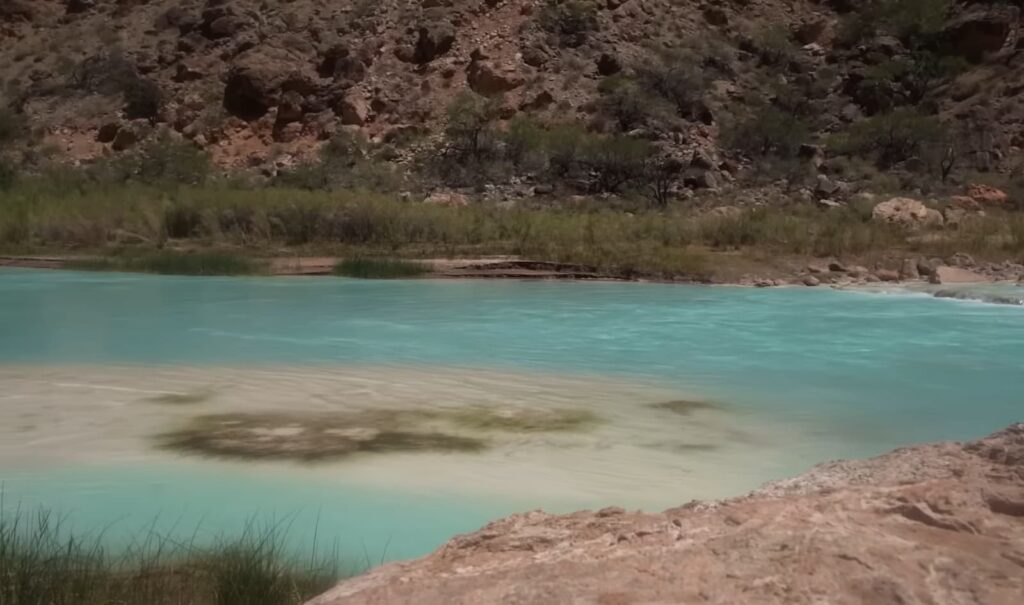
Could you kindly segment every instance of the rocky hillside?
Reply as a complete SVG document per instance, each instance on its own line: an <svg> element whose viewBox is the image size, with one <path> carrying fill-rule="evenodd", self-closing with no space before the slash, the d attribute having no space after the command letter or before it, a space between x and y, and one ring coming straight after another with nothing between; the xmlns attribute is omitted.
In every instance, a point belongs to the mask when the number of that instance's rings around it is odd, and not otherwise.
<svg viewBox="0 0 1024 605"><path fill-rule="evenodd" d="M345 581L310 605L502 603L836 603L840 604L973 603L1016 605L1024 594L1024 424L1018 424L977 442L927 445L901 449L875 459L825 464L800 477L772 484L748 496L718 503L695 502L657 514L630 513L617 508L559 516L532 512L497 521L472 534L460 536L423 560L385 565L364 576Z"/></svg>
<svg viewBox="0 0 1024 605"><path fill-rule="evenodd" d="M473 114L458 96L470 90L487 108L487 122L498 132L524 117L543 125L578 122L586 131L646 141L675 160L688 188L726 188L738 179L800 179L826 176L818 197L843 198L846 182L869 182L878 171L909 176L895 185L913 186L986 173L1000 186L1018 177L1024 136L1024 48L1020 2L919 0L478 0L5 0L0 3L0 82L7 109L31 127L29 165L40 155L84 162L125 151L165 130L194 143L223 167L258 168L266 174L312 159L319 145L339 132L358 132L387 148L379 157L399 166L440 148L452 117ZM619 189L614 179L603 179L591 192ZM516 177L506 172L484 178L493 181Z"/></svg>

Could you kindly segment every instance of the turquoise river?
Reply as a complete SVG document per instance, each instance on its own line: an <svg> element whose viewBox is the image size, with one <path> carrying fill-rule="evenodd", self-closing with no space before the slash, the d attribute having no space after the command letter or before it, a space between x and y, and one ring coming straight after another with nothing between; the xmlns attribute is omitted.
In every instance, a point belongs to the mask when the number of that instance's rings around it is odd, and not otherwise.
<svg viewBox="0 0 1024 605"><path fill-rule="evenodd" d="M1024 418L1024 307L933 298L925 293L681 286L648 284L414 280L368 281L327 278L198 278L0 269L0 472L4 507L46 505L76 524L116 534L158 523L166 532L227 531L254 517L286 518L299 541L331 539L345 555L369 563L424 554L450 538L502 515L535 509L559 512L613 505L657 511L689 501L737 495L831 459L867 456L919 441L975 438ZM368 453L316 463L202 457L158 448L154 437L203 415L237 413L322 414L347 410L481 408L493 409L568 409L592 412L601 422L580 431L500 433L485 451ZM666 402L698 402L673 410Z"/></svg>

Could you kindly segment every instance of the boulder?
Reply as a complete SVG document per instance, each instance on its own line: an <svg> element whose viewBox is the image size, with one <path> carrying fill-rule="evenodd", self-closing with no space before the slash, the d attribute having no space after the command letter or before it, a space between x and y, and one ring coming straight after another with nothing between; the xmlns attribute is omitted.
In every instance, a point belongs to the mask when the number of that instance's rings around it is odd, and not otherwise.
<svg viewBox="0 0 1024 605"><path fill-rule="evenodd" d="M930 259L921 259L917 261L916 267L919 275L929 277L933 275L938 267L943 265L943 260L936 258Z"/></svg>
<svg viewBox="0 0 1024 605"><path fill-rule="evenodd" d="M872 218L877 221L909 227L936 226L942 225L943 218L940 212L926 207L921 201L903 197L894 197L875 206L872 212Z"/></svg>
<svg viewBox="0 0 1024 605"><path fill-rule="evenodd" d="M875 275L879 281L888 282L894 282L899 281L900 276L898 272L894 270L888 269L880 269L875 272Z"/></svg>
<svg viewBox="0 0 1024 605"><path fill-rule="evenodd" d="M86 12L92 9L96 6L96 0L65 0L64 4L67 13L72 14L76 14Z"/></svg>
<svg viewBox="0 0 1024 605"><path fill-rule="evenodd" d="M946 260L946 264L956 267L965 268L974 267L976 263L973 257L967 253L957 252L951 256Z"/></svg>
<svg viewBox="0 0 1024 605"><path fill-rule="evenodd" d="M987 277L969 270L958 267L944 266L938 266L930 278L930 282L934 284L976 283L990 281Z"/></svg>
<svg viewBox="0 0 1024 605"><path fill-rule="evenodd" d="M116 151L123 151L130 148L136 144L139 139L138 135L131 129L123 128L119 128L115 136L112 141L112 149Z"/></svg>
<svg viewBox="0 0 1024 605"><path fill-rule="evenodd" d="M713 171L709 170L704 170L692 168L686 171L683 176L683 184L687 187L695 189L714 189L718 187L718 181Z"/></svg>
<svg viewBox="0 0 1024 605"><path fill-rule="evenodd" d="M485 96L497 95L517 88L523 84L525 80L522 74L514 66L504 65L498 65L486 60L473 60L467 68L467 82L473 91Z"/></svg>
<svg viewBox="0 0 1024 605"><path fill-rule="evenodd" d="M820 16L812 16L798 25L793 32L793 36L801 45L807 45L821 42L825 37L826 32L830 29L830 22L826 19Z"/></svg>
<svg viewBox="0 0 1024 605"><path fill-rule="evenodd" d="M814 274L826 274L830 272L830 265L824 261L813 261L808 264L806 268L809 273Z"/></svg>
<svg viewBox="0 0 1024 605"><path fill-rule="evenodd" d="M622 65L620 61L615 55L608 53L602 53L596 62L598 73L603 76L609 76L618 73L622 70Z"/></svg>
<svg viewBox="0 0 1024 605"><path fill-rule="evenodd" d="M120 124L113 122L105 124L99 128L96 137L96 141L102 143L110 143L114 141L120 129Z"/></svg>
<svg viewBox="0 0 1024 605"><path fill-rule="evenodd" d="M225 108L233 115L247 121L259 119L280 102L283 93L291 91L305 96L316 90L315 75L305 70L308 65L305 57L298 53L280 47L262 46L245 52L237 58L228 73L223 102Z"/></svg>
<svg viewBox="0 0 1024 605"><path fill-rule="evenodd" d="M847 272L849 276L859 279L869 277L873 277L870 272L866 267L860 265L856 265L849 268Z"/></svg>
<svg viewBox="0 0 1024 605"><path fill-rule="evenodd" d="M901 280L916 280L920 278L920 276L917 265L917 261L913 259L908 258L903 260L899 274Z"/></svg>
<svg viewBox="0 0 1024 605"><path fill-rule="evenodd" d="M956 53L973 62L978 62L990 56L1012 52L1017 46L1020 39L1021 19L1021 11L1020 7L1002 3L981 5L975 4L949 22L944 32L948 41Z"/></svg>
<svg viewBox="0 0 1024 605"><path fill-rule="evenodd" d="M803 277L802 283L806 286L810 287L814 287L820 285L820 281L817 277L810 275Z"/></svg>
<svg viewBox="0 0 1024 605"><path fill-rule="evenodd" d="M240 10L230 5L212 7L203 11L199 30L204 37L211 39L231 38L252 25L251 19L240 12Z"/></svg>
<svg viewBox="0 0 1024 605"><path fill-rule="evenodd" d="M1001 190L991 186L980 184L971 184L967 191L967 197L974 201L981 206L998 206L1006 204L1009 200L1009 196Z"/></svg>
<svg viewBox="0 0 1024 605"><path fill-rule="evenodd" d="M981 203L970 196L952 196L949 201L949 207L956 209L971 212L975 212L981 210Z"/></svg>
<svg viewBox="0 0 1024 605"><path fill-rule="evenodd" d="M35 8L32 0L4 0L0 5L0 22L7 22L32 21L36 14Z"/></svg>
<svg viewBox="0 0 1024 605"><path fill-rule="evenodd" d="M350 96L341 100L335 110L343 125L352 125L361 126L365 124L368 118L369 112L369 107L367 103L362 97Z"/></svg>
<svg viewBox="0 0 1024 605"><path fill-rule="evenodd" d="M449 23L441 21L420 26L415 32L416 40L398 47L395 52L396 57L405 62L420 64L426 64L447 53L452 47L456 38L455 28Z"/></svg>
<svg viewBox="0 0 1024 605"><path fill-rule="evenodd" d="M319 76L326 78L332 78L336 81L351 86L362 81L367 73L367 66L362 59L351 54L347 46L340 44L335 44L325 52L318 68Z"/></svg>

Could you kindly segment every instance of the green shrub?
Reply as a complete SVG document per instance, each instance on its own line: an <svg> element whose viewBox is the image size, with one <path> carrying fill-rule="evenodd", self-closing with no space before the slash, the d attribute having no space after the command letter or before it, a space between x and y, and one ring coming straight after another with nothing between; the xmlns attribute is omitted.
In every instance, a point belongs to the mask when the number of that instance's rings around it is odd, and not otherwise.
<svg viewBox="0 0 1024 605"><path fill-rule="evenodd" d="M617 192L624 186L632 183L642 177L646 163L652 152L650 144L646 141L621 136L595 137L585 147L582 159L583 163L594 175L593 191L613 193Z"/></svg>
<svg viewBox="0 0 1024 605"><path fill-rule="evenodd" d="M166 250L162 251L135 253L75 261L69 263L69 268L82 270L121 271L170 275L214 276L225 275L249 275L261 272L262 268L257 262L233 253L211 251L193 252L178 252Z"/></svg>
<svg viewBox="0 0 1024 605"><path fill-rule="evenodd" d="M18 174L17 169L13 162L0 156L0 192L10 188L15 184Z"/></svg>
<svg viewBox="0 0 1024 605"><path fill-rule="evenodd" d="M810 135L810 129L804 120L793 114L771 105L763 105L747 118L734 121L723 126L722 141L729 149L751 156L772 156L782 158L793 158L798 154L800 145L806 142Z"/></svg>
<svg viewBox="0 0 1024 605"><path fill-rule="evenodd" d="M923 150L940 148L943 143L943 129L934 117L924 115L912 108L899 108L891 112L875 116L852 124L846 133L832 137L829 142L829 147L835 152L869 158L873 159L880 168L886 168L919 156Z"/></svg>
<svg viewBox="0 0 1024 605"><path fill-rule="evenodd" d="M397 259L356 257L345 259L336 264L334 268L334 275L365 279L394 279L420 277L430 273L430 268L420 262Z"/></svg>
<svg viewBox="0 0 1024 605"><path fill-rule="evenodd" d="M597 10L596 2L592 0L547 0L538 17L538 21L543 28L557 35L562 45L574 48L586 43L587 34L598 29Z"/></svg>
<svg viewBox="0 0 1024 605"><path fill-rule="evenodd" d="M24 136L26 131L25 124L23 118L12 111L0 105L0 149Z"/></svg>
<svg viewBox="0 0 1024 605"><path fill-rule="evenodd" d="M665 111L661 99L654 97L633 80L620 76L612 76L602 81L600 88L602 93L598 106L601 113L613 121L618 130L626 132L639 127L656 124L663 122L670 112Z"/></svg>
<svg viewBox="0 0 1024 605"><path fill-rule="evenodd" d="M146 118L151 120L157 118L162 98L161 90L155 82L139 74L134 64L119 51L115 50L109 53L95 56L82 61L71 73L71 87L90 93L109 95L119 94L123 96L125 115L130 119Z"/></svg>
<svg viewBox="0 0 1024 605"><path fill-rule="evenodd" d="M789 30L781 24L775 24L762 29L756 34L754 42L762 62L768 65L777 66L786 66L796 58L797 49L790 36Z"/></svg>
<svg viewBox="0 0 1024 605"><path fill-rule="evenodd" d="M691 52L679 52L675 53L662 53L657 60L648 61L636 67L637 78L643 87L662 97L674 106L676 115L686 119L703 119L704 109L702 100L706 88L702 67L696 55Z"/></svg>
<svg viewBox="0 0 1024 605"><path fill-rule="evenodd" d="M150 531L133 537L129 547L115 551L102 541L103 532L81 533L68 528L65 520L45 509L30 511L19 509L1 512L0 531L0 603L7 605L109 605L179 605L183 603L234 605L294 605L323 592L343 575L336 557L317 553L299 560L290 549L282 524L248 522L239 537L220 536L209 545L178 541Z"/></svg>
<svg viewBox="0 0 1024 605"><path fill-rule="evenodd" d="M132 182L165 186L182 185L194 185L203 183L209 176L212 166L208 155L190 142L175 138L164 130L134 149L98 163L90 169L90 175L93 180L117 183Z"/></svg>

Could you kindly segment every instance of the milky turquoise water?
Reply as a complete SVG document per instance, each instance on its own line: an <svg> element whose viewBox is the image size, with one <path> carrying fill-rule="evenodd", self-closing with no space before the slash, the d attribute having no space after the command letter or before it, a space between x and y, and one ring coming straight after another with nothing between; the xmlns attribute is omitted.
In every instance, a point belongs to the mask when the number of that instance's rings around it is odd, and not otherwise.
<svg viewBox="0 0 1024 605"><path fill-rule="evenodd" d="M6 500L49 504L88 524L142 524L155 513L175 524L229 528L247 514L290 516L304 532L319 518L320 532L336 535L347 551L372 559L422 555L456 532L472 530L494 516L534 507L558 511L615 504L649 508L679 504L690 498L732 495L831 458L872 455L910 442L978 437L1024 417L1024 308L931 298L923 294L629 284L486 281L365 281L317 278L196 278L0 270L0 377L0 404L23 429L6 433L0 468ZM285 463L259 465L188 458L146 450L143 432L189 413L136 406L123 393L178 387L186 380L214 382L221 369L232 374L218 382L269 394L281 383L281 407L301 406L335 392L364 393L375 402L450 398L457 403L487 395L529 401L531 385L544 383L542 401L588 402L613 421L594 436L563 439L533 437L505 442L491 457L473 460L470 454L354 461L313 469ZM693 419L659 416L643 405L660 397L699 399L723 404L723 413ZM713 452L678 446L671 440L685 434L689 444L703 432ZM75 417L76 393L90 397L88 419ZM66 420L51 434L40 428L52 416ZM467 387L458 376L486 376ZM168 368L186 368L199 374L173 375ZM318 373L307 381L296 378L298 370Z"/></svg>

